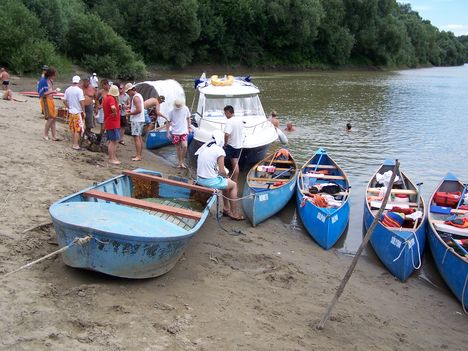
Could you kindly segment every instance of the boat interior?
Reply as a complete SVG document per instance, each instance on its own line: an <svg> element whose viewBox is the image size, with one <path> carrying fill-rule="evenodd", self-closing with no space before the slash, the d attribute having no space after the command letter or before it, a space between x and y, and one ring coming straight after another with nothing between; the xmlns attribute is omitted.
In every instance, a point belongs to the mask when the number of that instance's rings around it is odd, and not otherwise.
<svg viewBox="0 0 468 351"><path fill-rule="evenodd" d="M274 189L283 186L291 181L295 176L297 172L297 166L295 161L286 149L280 149L280 150L272 154L254 166L249 172L247 176L247 182L250 187L256 189Z"/></svg>

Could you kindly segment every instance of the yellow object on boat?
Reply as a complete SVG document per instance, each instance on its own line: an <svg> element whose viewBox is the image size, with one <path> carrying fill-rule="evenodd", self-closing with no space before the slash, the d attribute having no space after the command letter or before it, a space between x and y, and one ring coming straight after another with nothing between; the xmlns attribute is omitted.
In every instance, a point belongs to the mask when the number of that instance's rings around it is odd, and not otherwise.
<svg viewBox="0 0 468 351"><path fill-rule="evenodd" d="M232 75L228 75L226 79L218 79L220 78L216 75L212 75L214 76L211 76L211 84L215 86L228 86L232 85L234 81L234 77Z"/></svg>

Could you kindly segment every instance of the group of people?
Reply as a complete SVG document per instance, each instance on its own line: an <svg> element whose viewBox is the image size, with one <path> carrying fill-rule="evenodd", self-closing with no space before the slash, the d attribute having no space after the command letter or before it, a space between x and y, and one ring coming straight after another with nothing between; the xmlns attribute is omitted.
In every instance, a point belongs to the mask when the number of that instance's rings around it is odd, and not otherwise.
<svg viewBox="0 0 468 351"><path fill-rule="evenodd" d="M142 161L143 141L142 136L152 125L151 114L156 120L159 116L166 120L167 137L175 144L180 168L186 168L185 161L187 150L187 136L191 129L190 120L190 112L183 100L176 100L172 109L166 117L160 112L160 104L165 101L165 97L161 95L156 98L151 98L145 101L142 95L138 93L134 84L111 83L106 79L98 80L96 72L89 78L82 79L77 75L72 77L72 85L65 90L63 97L63 102L68 111L68 122L72 143L72 149L81 150L80 142L83 136L89 136L97 122L100 126L100 136L105 135L108 151L109 163L116 165L121 163L117 156L117 148L119 143L125 145L124 137L125 129L129 124L136 151L131 161ZM44 140L63 140L57 137L56 124L57 111L53 97L60 90L53 87L57 72L54 68L44 66L42 76L38 83L38 90L42 111L46 120L43 136Z"/></svg>

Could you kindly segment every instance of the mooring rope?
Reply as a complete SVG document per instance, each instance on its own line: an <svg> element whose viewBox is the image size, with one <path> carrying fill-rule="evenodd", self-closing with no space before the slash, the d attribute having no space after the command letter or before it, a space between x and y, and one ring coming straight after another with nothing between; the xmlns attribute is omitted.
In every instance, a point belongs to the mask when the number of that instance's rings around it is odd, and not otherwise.
<svg viewBox="0 0 468 351"><path fill-rule="evenodd" d="M8 273L4 274L1 278L5 278L13 274L31 266L44 260L58 254L67 250L74 245L83 245L87 243L93 239L91 236L87 236L82 238L80 237L75 237L75 238L71 243L64 247L38 259L34 261L24 265Z"/></svg>
<svg viewBox="0 0 468 351"><path fill-rule="evenodd" d="M466 308L465 307L465 302L464 300L466 289L468 282L468 271L465 280L464 286L462 292L462 297L461 299L462 307L466 315L467 314L468 316L468 312Z"/></svg>

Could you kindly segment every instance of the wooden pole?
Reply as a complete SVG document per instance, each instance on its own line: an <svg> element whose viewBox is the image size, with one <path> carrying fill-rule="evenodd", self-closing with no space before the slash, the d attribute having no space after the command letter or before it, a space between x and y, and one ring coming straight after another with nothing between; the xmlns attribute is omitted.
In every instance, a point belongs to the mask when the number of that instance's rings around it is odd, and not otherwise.
<svg viewBox="0 0 468 351"><path fill-rule="evenodd" d="M334 297L333 298L326 311L316 328L319 330L322 330L331 313L334 306L343 292L345 287L351 276L354 270L360 256L364 248L367 244L385 208L391 193L391 191L396 175L399 170L399 162L400 161L396 160L394 169L391 177L381 206L379 210L375 216L374 220L366 233L364 238L354 257L352 262L341 282Z"/></svg>

